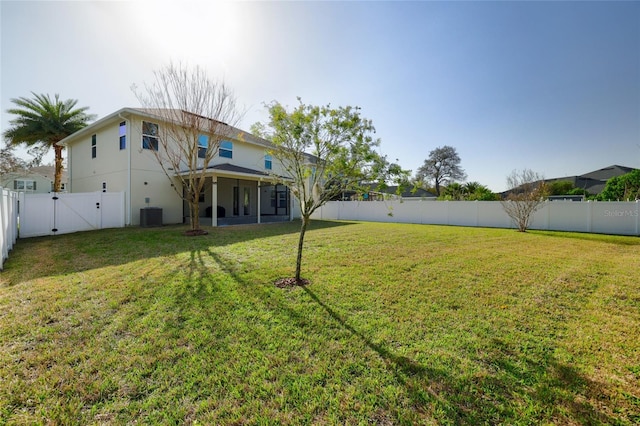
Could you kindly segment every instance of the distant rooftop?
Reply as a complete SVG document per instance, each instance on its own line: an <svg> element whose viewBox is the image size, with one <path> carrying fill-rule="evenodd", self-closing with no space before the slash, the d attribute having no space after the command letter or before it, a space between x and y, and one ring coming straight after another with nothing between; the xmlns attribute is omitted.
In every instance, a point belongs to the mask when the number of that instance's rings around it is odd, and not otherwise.
<svg viewBox="0 0 640 426"><path fill-rule="evenodd" d="M566 181L570 182L577 188L584 189L593 195L598 194L604 190L607 180L617 176L620 176L635 170L634 168L617 165L614 165L586 173L581 175L561 177L548 179L543 180L548 183Z"/></svg>

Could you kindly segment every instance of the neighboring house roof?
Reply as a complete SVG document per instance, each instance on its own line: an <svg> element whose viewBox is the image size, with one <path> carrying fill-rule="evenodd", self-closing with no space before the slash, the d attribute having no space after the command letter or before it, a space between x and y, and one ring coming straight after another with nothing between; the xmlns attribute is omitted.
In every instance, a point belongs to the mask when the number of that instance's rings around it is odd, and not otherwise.
<svg viewBox="0 0 640 426"><path fill-rule="evenodd" d="M592 179L597 180L605 181L613 177L619 176L634 171L634 168L616 165L608 167L591 172L582 175L579 177Z"/></svg>
<svg viewBox="0 0 640 426"><path fill-rule="evenodd" d="M437 197L436 195L422 188L409 188L404 190L399 195L404 198L410 198L414 197L421 198L430 198ZM398 186L389 186L380 192L391 194L397 194Z"/></svg>
<svg viewBox="0 0 640 426"><path fill-rule="evenodd" d="M616 165L612 165L601 169L576 176L570 176L548 179L544 179L545 183L566 181L570 182L577 188L584 189L591 194L598 194L604 190L607 180L617 176L621 176L634 170L634 168Z"/></svg>
<svg viewBox="0 0 640 426"><path fill-rule="evenodd" d="M402 193L398 195L398 186L385 186L384 188L380 188L378 184L372 182L369 186L369 195L382 194L387 194L397 196L404 198L434 198L437 196L432 193L421 188L408 188L404 189ZM355 194L355 191L347 191L346 194L351 195Z"/></svg>
<svg viewBox="0 0 640 426"><path fill-rule="evenodd" d="M49 179L53 181L55 178L55 166L50 166L46 165L44 166L39 166L33 167L29 170L34 173L36 173ZM61 181L63 183L68 181L68 174L65 167L62 172Z"/></svg>
<svg viewBox="0 0 640 426"><path fill-rule="evenodd" d="M55 168L52 166L40 166L25 170L19 170L6 173L0 175L0 186L6 187L12 189L21 191L23 189L17 188L19 181L24 181L26 182L33 181L33 188L28 188L29 192L46 193L50 192L52 189L54 178L54 174L49 172ZM61 181L65 186L67 183L67 175L63 172L62 181Z"/></svg>
<svg viewBox="0 0 640 426"><path fill-rule="evenodd" d="M594 195L601 193L604 189L608 180L614 177L623 175L636 169L618 165L613 165L598 170L586 173L582 175L543 179L545 183L562 182L571 182L575 188L579 188L588 191L589 194ZM501 193L501 196L504 197L512 191L508 190Z"/></svg>
<svg viewBox="0 0 640 426"><path fill-rule="evenodd" d="M2 175L0 175L3 181L5 180L39 178L53 182L54 180L54 173L48 173L46 169L49 168L53 169L53 166L41 166L26 170L9 172ZM61 182L66 183L67 181L67 174L63 171Z"/></svg>
<svg viewBox="0 0 640 426"><path fill-rule="evenodd" d="M583 201L585 197L582 195L553 195L548 197L548 200L553 201Z"/></svg>

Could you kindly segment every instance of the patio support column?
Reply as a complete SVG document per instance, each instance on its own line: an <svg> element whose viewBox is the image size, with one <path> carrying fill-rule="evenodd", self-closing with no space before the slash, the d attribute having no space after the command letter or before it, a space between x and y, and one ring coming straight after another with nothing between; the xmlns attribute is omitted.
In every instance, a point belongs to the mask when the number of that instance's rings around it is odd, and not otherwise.
<svg viewBox="0 0 640 426"><path fill-rule="evenodd" d="M260 224L261 222L261 187L262 179L259 179L257 183L257 223Z"/></svg>
<svg viewBox="0 0 640 426"><path fill-rule="evenodd" d="M212 206L211 210L212 210L211 218L212 222L211 226L216 227L217 225L217 211L218 199L217 194L218 190L217 183L217 176L214 175L211 177L212 181Z"/></svg>

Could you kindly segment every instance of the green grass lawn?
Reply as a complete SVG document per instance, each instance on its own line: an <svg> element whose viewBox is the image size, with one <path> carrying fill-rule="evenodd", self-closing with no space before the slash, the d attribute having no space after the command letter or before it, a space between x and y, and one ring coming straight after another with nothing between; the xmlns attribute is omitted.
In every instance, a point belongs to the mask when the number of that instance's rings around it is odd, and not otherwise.
<svg viewBox="0 0 640 426"><path fill-rule="evenodd" d="M19 240L0 276L0 424L384 424L571 424L639 424L640 418L640 238L628 237L399 224L314 222L307 234L302 274L312 282L307 287L276 288L274 280L293 275L299 223L215 228L205 237L183 237L184 227L130 228Z"/></svg>

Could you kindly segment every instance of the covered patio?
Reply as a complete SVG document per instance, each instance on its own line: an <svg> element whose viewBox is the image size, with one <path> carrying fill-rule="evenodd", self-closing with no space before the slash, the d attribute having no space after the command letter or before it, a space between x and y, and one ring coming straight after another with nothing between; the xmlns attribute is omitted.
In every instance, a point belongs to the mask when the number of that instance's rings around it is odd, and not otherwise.
<svg viewBox="0 0 640 426"><path fill-rule="evenodd" d="M292 206L289 187L275 183L273 177L263 172L229 164L220 164L208 168L204 187L199 199L200 223L205 226L222 226L261 223L283 222L292 220ZM190 220L188 206L184 201L183 214L186 223Z"/></svg>

